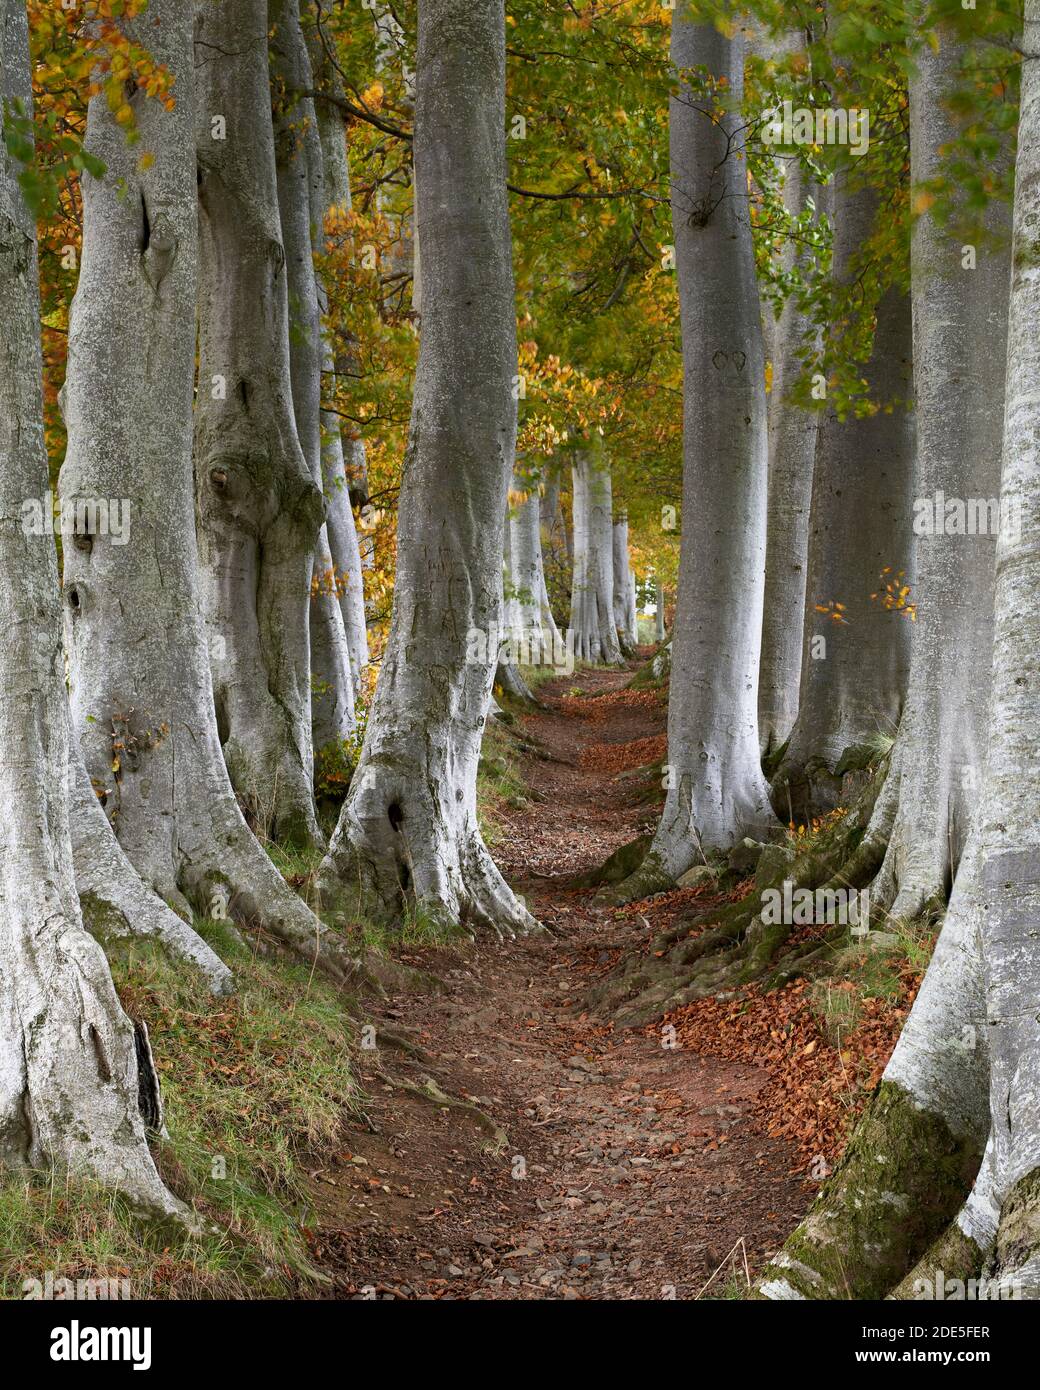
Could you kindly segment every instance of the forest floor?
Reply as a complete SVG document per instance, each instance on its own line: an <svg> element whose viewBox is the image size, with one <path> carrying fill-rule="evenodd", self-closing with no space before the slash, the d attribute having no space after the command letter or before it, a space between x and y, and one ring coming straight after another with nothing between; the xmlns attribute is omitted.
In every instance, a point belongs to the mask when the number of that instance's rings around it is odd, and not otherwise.
<svg viewBox="0 0 1040 1390"><path fill-rule="evenodd" d="M655 823L661 794L645 768L664 758L666 710L662 691L626 689L632 671L581 670L539 688L540 710L521 717L527 746L516 754L515 773L525 791L493 809L495 858L547 931L525 939L399 952L444 981L444 992L394 997L373 1010L375 1049L356 1054L365 1108L345 1129L343 1149L311 1174L307 1240L314 1263L333 1280L327 1294L338 1298L605 1299L736 1297L796 1224L842 1149L848 1126L880 1073L916 987L918 973L904 961L878 988L832 979L824 988L801 981L766 996L751 988L726 1001L704 1000L648 1028L623 1030L582 1007L589 987L676 918L713 905L704 888L683 890L623 909L599 907L572 881ZM387 1046L385 1029L422 1053ZM468 1102L482 1114L438 1102L440 1096Z"/></svg>

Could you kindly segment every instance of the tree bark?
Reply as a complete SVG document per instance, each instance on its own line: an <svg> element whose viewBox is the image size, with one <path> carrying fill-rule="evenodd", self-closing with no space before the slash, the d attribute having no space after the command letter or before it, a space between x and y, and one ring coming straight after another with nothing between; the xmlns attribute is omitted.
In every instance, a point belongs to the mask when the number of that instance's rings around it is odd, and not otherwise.
<svg viewBox="0 0 1040 1390"><path fill-rule="evenodd" d="M135 33L177 78L178 100L172 112L142 94L133 97L139 127L155 162L144 172L102 95L92 100L88 115L88 145L107 165L103 179L83 178L84 238L81 276L71 315L65 405L69 442L60 482L63 498L128 499L130 527L126 545L100 534L64 548L66 621L73 719L88 770L126 855L145 882L189 921L192 911L257 923L309 959L327 940L328 967L335 975L349 971L342 950L285 883L252 835L234 798L218 737L202 607L192 472L192 399L198 264L191 9L183 0L158 0ZM248 17L236 10L225 33L209 30L209 39L227 48L230 33L259 49L266 101L266 10ZM89 889L101 905L118 889L110 880L99 893L95 876ZM96 831L84 823L86 853Z"/></svg>
<svg viewBox="0 0 1040 1390"><path fill-rule="evenodd" d="M573 578L571 616L575 658L595 664L616 665L624 662L614 620L612 494L610 472L602 457L602 443L594 436L576 452L573 468Z"/></svg>
<svg viewBox="0 0 1040 1390"><path fill-rule="evenodd" d="M884 607L885 584L912 586L911 514L913 455L913 420L906 407L912 388L910 304L899 288L891 288L879 303L872 356L865 372L870 400L882 404L875 414L841 419L832 403L819 425L812 493L800 708L783 763L774 781L778 802L786 808L788 787L795 818L802 819L835 806L840 796L842 756L878 738L895 734L906 690L911 628L909 614ZM876 205L873 189L852 184L853 174L838 174L835 192L834 277L842 285L855 273L855 255L873 228Z"/></svg>
<svg viewBox="0 0 1040 1390"><path fill-rule="evenodd" d="M620 899L633 899L670 885L709 849L728 847L748 832L760 834L774 823L759 757L757 698L765 552L767 453L763 342L748 203L741 118L712 109L711 94L694 93L685 82L670 106L672 209L681 314L684 372L684 475L679 587L673 638L667 764L672 780L659 826L644 864L616 891ZM672 25L672 63L683 72L702 66L713 79L725 78L735 104L743 91L744 35L727 38L711 25L692 24L676 14Z"/></svg>
<svg viewBox="0 0 1040 1390"><path fill-rule="evenodd" d="M629 564L628 525L627 513L622 512L614 522L612 536L613 564L613 613L620 646L625 657L631 657L634 653L637 640L635 625L635 601L634 578Z"/></svg>
<svg viewBox="0 0 1040 1390"><path fill-rule="evenodd" d="M1002 512L996 564L992 691L985 783L981 806L983 958L991 1075L993 1201L1000 1212L994 1257L993 1275L1028 1299L1040 1298L1040 1043L1036 1014L1040 969L1035 926L1040 908L1040 687L1037 680L1037 636L1040 620L1040 405L1036 392L1040 347L1035 330L1040 307L1040 25L1039 0L1026 0L1015 191L1002 476Z"/></svg>
<svg viewBox="0 0 1040 1390"><path fill-rule="evenodd" d="M548 603L542 556L540 502L537 480L514 475L508 524L512 582L520 597L520 625L527 648L535 658L532 664L552 664L562 641Z"/></svg>
<svg viewBox="0 0 1040 1390"><path fill-rule="evenodd" d="M357 772L319 877L323 896L333 909L396 918L408 902L440 919L511 931L533 926L533 920L505 883L483 843L476 820L476 772L497 654L506 496L515 452L516 406L511 389L516 366L515 313L504 150L504 14L501 0L420 0L416 128L417 218L424 259L423 318L408 448L399 507L398 560L391 627Z"/></svg>
<svg viewBox="0 0 1040 1390"><path fill-rule="evenodd" d="M989 662L965 661L965 652L988 652L992 644L993 579L996 542L995 528L984 534L958 534L944 526L915 536L914 589L917 604L907 698L897 737L901 769L899 806L874 896L897 916L914 917L928 904L943 904L960 860L981 789L989 695ZM986 214L990 239L977 247L974 267L965 268L962 241L927 212L915 221L912 244L913 343L916 437L915 497L934 510L937 493L959 504L998 498L1003 417L1010 246L1010 209L994 203ZM939 150L958 134L947 108L964 48L943 31L938 53L926 42L918 48L911 85L911 174L917 185L939 174Z"/></svg>
<svg viewBox="0 0 1040 1390"><path fill-rule="evenodd" d="M235 980L229 968L188 924L144 884L122 850L98 800L85 767L76 730L70 726L70 821L76 886L85 925L103 943L111 937L148 936L157 939L170 955L189 963L200 971L214 995L233 993Z"/></svg>
<svg viewBox="0 0 1040 1390"><path fill-rule="evenodd" d="M290 382L286 253L280 229L268 65L266 7L257 0L230 0L213 11L200 12L197 46L199 199L200 210L199 381L195 443L198 528L218 725L231 780L256 826L301 846L322 844L313 799L309 619L312 567L323 516L322 497L298 441Z"/></svg>
<svg viewBox="0 0 1040 1390"><path fill-rule="evenodd" d="M69 817L69 728L64 679L59 590L53 533L25 526L25 499L44 496L49 483L44 442L38 268L34 220L24 203L13 158L0 145L0 321L4 324L0 361L0 608L6 636L4 660L0 667L0 791L6 811L0 829L0 1164L10 1167L56 1165L116 1188L144 1213L190 1221L185 1208L165 1189L149 1152L138 1097L140 1080L133 1026L120 1006L102 949L83 927L74 876ZM0 101L32 111L27 15L20 0L0 0Z"/></svg>
<svg viewBox="0 0 1040 1390"><path fill-rule="evenodd" d="M338 588L355 694L359 693L369 657L361 549L352 506L352 492L359 489L367 498L367 464L364 441L355 430L345 441L337 413L326 408L321 413L323 489L327 503L326 525L330 550ZM324 177L324 219L350 214L352 205L348 151L342 117L328 103L316 101L316 112ZM331 380L337 368L331 345L326 339L322 365L323 374ZM327 291L319 282L323 313L327 308ZM332 79L324 72L321 80L328 84Z"/></svg>
<svg viewBox="0 0 1040 1390"><path fill-rule="evenodd" d="M871 894L901 916L942 903L947 875L957 874L939 941L876 1098L857 1128L845 1159L765 1277L763 1292L772 1297L920 1297L921 1279L974 1277L985 1271L1021 1281L1025 1296L1036 1296L1037 1205L1033 1194L1039 1106L1028 1078L1035 1073L1033 1021L1037 952L1023 922L1033 921L1037 855L1036 694L1030 691L1040 573L1028 539L1040 516L1040 474L1034 458L1040 420L1032 387L1039 364L1032 328L1040 303L1034 248L1040 84L1034 62L1024 67L1010 332L1006 317L1007 251L999 239L1004 210L996 203L986 213L996 240L980 250L978 269L964 266L960 241L926 215L913 228L912 261L919 498L989 496L1004 390L987 349L1007 343L1002 530L997 552L996 637L988 608L993 591L985 536L938 534L918 537L918 622L907 703L883 794L864 841L888 838L888 852ZM937 52L927 40L919 46L911 88L912 173L919 182L938 173L938 150L957 134L946 112L964 50L942 32ZM979 707L989 689L989 662L965 663L964 652L993 650L994 690L988 737ZM1034 0L1034 33L1040 33L1040 5ZM1020 1143L1018 1167L1008 1154Z"/></svg>
<svg viewBox="0 0 1040 1390"><path fill-rule="evenodd" d="M811 494L819 415L791 401L790 392L803 370L802 354L814 335L810 312L800 305L796 291L788 294L773 334L772 379L769 406L769 479L765 587L759 701L760 736L763 754L777 750L787 739L797 718L805 615L806 575ZM799 158L785 161L783 197L785 208L793 218L803 214L811 197L819 212L823 188L813 183ZM788 242L781 256L782 269L789 274L803 272L812 264L813 248ZM795 42L804 50L804 31Z"/></svg>
<svg viewBox="0 0 1040 1390"><path fill-rule="evenodd" d="M289 361L296 430L310 476L319 489L323 482L322 449L321 374L326 353L322 335L320 294L314 263L315 238L321 238L325 209L322 151L313 99L295 95L315 88L310 61L300 22L299 0L272 0L269 7L271 65L274 95L274 128L279 216L286 261L286 283L289 306ZM310 588L310 656L313 747L317 751L350 738L355 729L353 678L336 574L326 525L322 525L316 540Z"/></svg>

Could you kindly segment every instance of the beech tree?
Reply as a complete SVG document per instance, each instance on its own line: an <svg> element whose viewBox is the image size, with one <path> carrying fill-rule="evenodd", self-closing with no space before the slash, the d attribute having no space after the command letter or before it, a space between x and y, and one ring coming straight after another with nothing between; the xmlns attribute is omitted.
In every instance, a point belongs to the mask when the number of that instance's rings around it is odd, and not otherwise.
<svg viewBox="0 0 1040 1390"><path fill-rule="evenodd" d="M60 480L63 499L119 499L128 495L130 525L125 545L113 533L78 536L64 550L64 591L73 719L90 776L126 854L144 881L190 922L192 912L259 922L293 949L321 958L335 974L351 973L354 964L284 881L252 835L236 802L221 751L202 604L203 583L194 538L192 423L198 247L194 130L197 116L209 133L211 119L195 112L191 10L186 0L157 0L146 21L148 42L174 78L177 97L171 110L142 92L131 98L154 159L144 171L102 94L91 100L87 145L105 165L104 176L83 178L84 244L81 273L71 317L65 403L69 442ZM204 71L232 31L264 35L261 13L222 8L228 30L212 29L200 43ZM267 98L266 57L257 64ZM242 406L241 388L229 372L227 380ZM202 190L218 199L218 177ZM234 84L238 98L248 92L245 81Z"/></svg>
<svg viewBox="0 0 1040 1390"><path fill-rule="evenodd" d="M314 89L310 60L300 21L298 0L287 0L268 8L273 23L270 41L275 101L275 147L280 225L286 260L286 287L289 305L289 359L296 430L310 476L318 488L323 486L321 389L322 366L325 355L321 326L320 292L314 262L316 243L324 223L325 201L322 148L313 99L300 94ZM323 524L317 536L310 585L310 661L313 745L316 751L340 743L354 733L354 680L327 526Z"/></svg>
<svg viewBox="0 0 1040 1390"><path fill-rule="evenodd" d="M759 702L760 737L764 754L779 750L789 737L798 713L805 611L809 525L819 414L791 396L804 368L805 347L816 335L811 312L796 287L788 292L771 336L770 355L772 370L768 420L769 440L768 520ZM793 221L803 217L812 204L819 215L825 194L798 154L783 160L783 209ZM796 279L810 271L815 249L810 239L784 241L781 257L781 270ZM776 44L780 53L805 56L805 31L792 31Z"/></svg>
<svg viewBox="0 0 1040 1390"><path fill-rule="evenodd" d="M507 526L511 584L518 597L518 628L526 650L530 650L535 664L550 664L561 640L548 600L542 557L539 490L536 479L514 475Z"/></svg>
<svg viewBox="0 0 1040 1390"><path fill-rule="evenodd" d="M554 459L547 468L544 495L540 509L543 538L543 556L547 557L550 568L569 571L572 555L572 535L564 519L561 495L561 469Z"/></svg>
<svg viewBox="0 0 1040 1390"><path fill-rule="evenodd" d="M863 842L843 872L853 878L868 865L882 868L871 890L892 915L941 911L950 877L954 887L925 979L881 1081L840 1164L811 1210L764 1276L762 1290L769 1298L915 1296L920 1279L970 1279L988 1270L998 1288L1014 1279L1027 1298L1035 1295L1031 1222L1030 1143L1035 1114L1016 1003L1033 967L1021 930L1031 880L1029 838L1036 832L1025 730L1031 726L1021 617L1035 606L1026 537L1038 520L1029 500L1037 413L1024 384L1035 365L1016 331L1036 309L1031 263L1033 156L1026 152L1038 108L1037 77L1028 63L1024 70L1016 182L1010 331L1007 326L1008 250L999 200L984 212L989 234L971 257L955 222L926 213L914 225L912 254L919 513L932 523L918 534L917 595L922 620L915 635L908 701L884 786ZM910 87L914 181L927 188L961 131L951 114L966 47L955 31L940 27L936 44L923 32ZM1001 429L1004 455L993 618L992 538L934 516L937 489L961 505L991 489ZM982 359L972 349L973 335L1006 347L1006 390L999 353ZM964 673L964 652L982 650L984 660ZM985 711L991 653L994 691L988 717ZM963 604L966 583L975 586L971 605Z"/></svg>
<svg viewBox="0 0 1040 1390"><path fill-rule="evenodd" d="M0 1269L70 1264L111 1254L164 1292L299 1293L342 1266L296 1209L313 1161L339 1152L354 1093L356 1031L367 1054L393 1140L400 1089L436 1103L408 1111L421 1139L460 1112L501 1141L502 1095L471 1096L473 1055L427 1028L421 1047L382 1026L409 1005L367 1006L366 987L437 988L455 1040L471 1021L473 938L498 938L479 1007L537 1073L563 1064L559 1007L574 1007L609 1110L665 1066L680 1092L718 1088L719 1067L769 1062L745 1139L768 1117L771 1152L820 1182L786 1227L765 1190L739 1203L749 1295L779 1300L950 1297L950 1281L984 1279L1005 1296L1040 1298L1038 1052L1040 465L1040 0L1024 0L1025 16L950 0L827 0L826 12L777 0L683 0L677 8L472 0L346 6L297 0L101 0L61 13L43 0L0 0L0 596L7 637L0 685L0 1158L18 1239ZM586 1295L653 1291L653 1271L603 1260L582 1274ZM656 590L656 651L638 671L634 564ZM535 700L522 663L555 660L569 607L568 651L598 671L541 673ZM315 768L346 795L328 846L314 799ZM123 1206L176 1228L161 1256L126 1227ZM538 894L545 934L489 852L496 842ZM724 1271L691 1240L688 1289L699 1298ZM660 1021L664 1054L626 1047L624 1027ZM501 1282L473 1263L458 1288L492 1297ZM395 962L416 952L448 965L436 981ZM374 1285L394 1263L376 1233L367 1250ZM691 1233L705 1201L740 1185L687 1190ZM598 870L570 859L612 847ZM394 1074L421 1060L438 1079ZM496 1199L471 1183L477 1216Z"/></svg>
<svg viewBox="0 0 1040 1390"><path fill-rule="evenodd" d="M693 23L677 12L673 19L671 61L687 77L670 104L673 221L683 335L684 409L683 529L674 637L668 731L668 791L660 824L642 865L615 890L614 897L628 901L668 887L710 849L725 848L750 831L760 833L774 823L759 757L757 690L762 614L766 513L767 453L763 344L743 154L745 133L738 107L743 88L744 37L739 29L729 38L710 24ZM728 91L727 109L716 100L720 86Z"/></svg>
<svg viewBox="0 0 1040 1390"><path fill-rule="evenodd" d="M196 47L198 88L197 153L200 175L199 391L195 416L196 501L204 599L219 732L230 776L254 823L280 840L315 846L323 843L314 808L309 623L314 556L324 514L322 493L300 445L290 378L286 250L281 231L266 36L266 11L246 0L232 2L201 13Z"/></svg>
<svg viewBox="0 0 1040 1390"><path fill-rule="evenodd" d="M368 476L364 441L356 429L345 437L337 414L329 408L321 409L321 452L323 489L326 501L326 529L335 585L339 598L355 694L359 691L362 674L368 664L369 652L361 550L353 511L351 482L363 486ZM352 210L352 202L348 153L342 118L337 108L319 98L314 103L321 150L323 178L323 202L321 226L347 218ZM334 351L326 336L322 361L322 374L327 380L337 371ZM313 63L323 85L328 86L334 94L339 90L335 75ZM327 308L328 294L320 280L318 287L323 314ZM324 52L317 40L311 46L319 50L319 63Z"/></svg>
<svg viewBox="0 0 1040 1390"><path fill-rule="evenodd" d="M964 661L964 652L988 652L992 633L992 600L1001 431L1003 426L1005 351L1010 265L1010 209L994 198L976 228L959 235L957 222L942 224L933 209L915 221L911 254L915 390L914 623L908 693L888 773L888 788L870 833L886 842L885 860L871 893L897 917L914 917L927 906L942 906L959 865L982 784L990 663ZM960 124L949 114L966 48L953 32L941 29L938 52L926 40L917 47L910 87L912 174L917 187L942 176L941 151L957 138ZM1008 161L1005 147L997 164Z"/></svg>
<svg viewBox="0 0 1040 1390"><path fill-rule="evenodd" d="M572 468L573 498L573 559L570 627L574 634L575 658L593 663L620 664L623 659L614 617L612 490L609 468L603 458L603 447L598 438L592 437L576 449Z"/></svg>
<svg viewBox="0 0 1040 1390"><path fill-rule="evenodd" d="M139 1065L134 1026L120 1007L102 949L83 927L74 874L70 828L69 727L63 675L60 599L53 532L35 533L25 525L24 500L46 493L48 474L44 443L39 288L35 225L18 180L20 169L10 149L0 146L0 318L5 328L0 360L0 595L7 639L0 681L0 777L5 805L18 811L3 818L0 839L0 1160L5 1168L54 1166L89 1176L120 1192L146 1214L191 1223L191 1217L161 1181L149 1151L139 1101ZM32 119L27 9L19 0L3 0L0 4L0 93L6 126L13 113ZM21 134L26 161L32 157L31 135Z"/></svg>
<svg viewBox="0 0 1040 1390"><path fill-rule="evenodd" d="M612 538L613 609L615 624L623 654L627 656L633 656L637 639L636 626L636 602L635 579L630 567L629 554L627 513L622 513L614 520Z"/></svg>
<svg viewBox="0 0 1040 1390"><path fill-rule="evenodd" d="M433 915L505 932L530 928L534 920L509 889L486 849L476 822L476 771L496 661L506 495L515 457L516 406L511 387L517 364L511 247L504 164L504 14L501 0L423 0L419 12L414 154L417 177L417 222L423 257L423 318L407 456L401 493L397 569L391 626L359 764L318 880L323 900L331 911L396 917L407 900Z"/></svg>
<svg viewBox="0 0 1040 1390"><path fill-rule="evenodd" d="M788 813L788 795L796 820L835 806L839 797L841 776L851 757L880 736L892 738L898 725L908 676L911 619L913 435L908 409L912 388L910 302L896 285L878 303L872 353L864 373L870 413L858 414L845 403L829 403L819 424L812 489L799 713L774 784L780 814ZM873 228L878 197L857 170L847 168L837 176L834 192L834 279L840 287L859 275L857 259ZM855 538L847 538L849 511L858 518Z"/></svg>

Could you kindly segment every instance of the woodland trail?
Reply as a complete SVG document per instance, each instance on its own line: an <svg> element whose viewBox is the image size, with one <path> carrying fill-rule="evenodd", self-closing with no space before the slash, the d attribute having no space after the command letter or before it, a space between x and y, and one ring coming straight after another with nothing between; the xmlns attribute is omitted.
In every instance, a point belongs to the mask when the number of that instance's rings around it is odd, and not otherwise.
<svg viewBox="0 0 1040 1390"><path fill-rule="evenodd" d="M310 1243L315 1262L332 1278L331 1297L565 1299L695 1298L722 1265L706 1296L717 1298L747 1258L752 1274L796 1223L811 1195L794 1169L794 1146L767 1136L748 1111L768 1077L761 1067L664 1047L660 1029L620 1031L582 1013L580 1001L592 980L615 960L625 926L568 883L642 828L649 815L627 779L605 769L620 746L660 737L665 709L654 697L634 705L619 693L630 673L581 672L541 688L545 709L524 719L525 732L541 745L540 755L523 759L530 804L509 813L508 830L496 847L499 862L548 929L544 936L497 945L485 940L473 948L400 953L447 982L447 993L390 1000L375 1017L377 1049L362 1053L365 1115L351 1118L337 1162L314 1175ZM506 1132L508 1143L498 1146L467 1112L437 1106L401 1086L424 1086L429 1078L448 1096L470 1100ZM386 1045L385 1030L406 1036L426 1053L420 1058Z"/></svg>

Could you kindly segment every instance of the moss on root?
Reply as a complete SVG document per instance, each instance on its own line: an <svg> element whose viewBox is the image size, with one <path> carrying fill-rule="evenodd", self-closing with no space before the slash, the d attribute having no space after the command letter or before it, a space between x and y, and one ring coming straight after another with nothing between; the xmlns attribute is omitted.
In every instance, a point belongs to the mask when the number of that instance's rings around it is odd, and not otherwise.
<svg viewBox="0 0 1040 1390"><path fill-rule="evenodd" d="M619 883L626 879L642 865L650 848L652 837L648 835L643 835L623 845L613 852L602 865L574 879L574 887L585 888Z"/></svg>
<svg viewBox="0 0 1040 1390"><path fill-rule="evenodd" d="M597 896L597 902L606 905L621 905L672 890L676 887L676 880L665 869L660 855L653 850L643 853L630 873L615 885L605 885Z"/></svg>
<svg viewBox="0 0 1040 1390"><path fill-rule="evenodd" d="M806 1217L762 1276L760 1289L767 1297L818 1299L878 1299L895 1289L949 1224L964 1201L982 1158L976 1140L957 1138L941 1117L918 1107L909 1093L895 1083L883 1081L869 1104L842 1159Z"/></svg>
<svg viewBox="0 0 1040 1390"><path fill-rule="evenodd" d="M625 1025L642 1024L702 997L742 986L769 975L795 927L793 923L765 921L761 913L763 891L790 881L794 889L858 889L870 882L884 858L884 836L867 833L883 778L879 774L868 784L847 814L835 818L807 841L798 843L794 861L786 854L761 854L754 892L741 900L679 922L653 942L654 959L626 963L620 972L598 985L589 999L593 1007L610 1011ZM597 900L609 904L632 901L676 886L673 879L665 874L658 855L650 851L638 869L620 885L622 892L606 887ZM810 949L824 957L849 930L841 926L775 972L777 984L807 969Z"/></svg>
<svg viewBox="0 0 1040 1390"><path fill-rule="evenodd" d="M1015 1184L1002 1206L995 1251L994 1278L1012 1283L1016 1297L1035 1299L1040 1295L1040 1188L1040 1167L1029 1172Z"/></svg>
<svg viewBox="0 0 1040 1390"><path fill-rule="evenodd" d="M941 1284L948 1286L951 1281L958 1280L967 1285L968 1281L978 1277L983 1263L983 1253L976 1241L966 1235L954 1219L914 1267L887 1296L892 1301L934 1299Z"/></svg>

